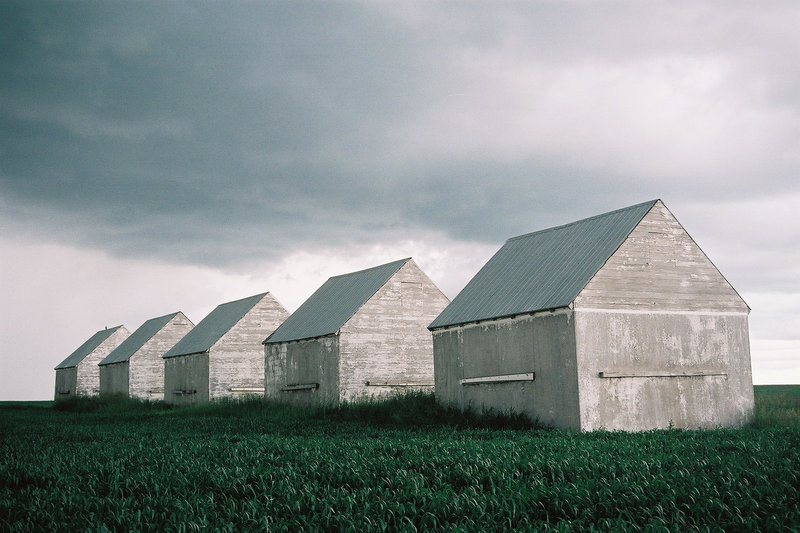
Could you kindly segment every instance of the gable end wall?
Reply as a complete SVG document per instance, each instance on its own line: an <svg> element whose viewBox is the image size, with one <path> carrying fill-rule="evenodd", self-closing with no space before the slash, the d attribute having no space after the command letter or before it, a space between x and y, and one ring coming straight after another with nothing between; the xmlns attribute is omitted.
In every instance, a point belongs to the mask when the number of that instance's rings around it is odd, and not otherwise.
<svg viewBox="0 0 800 533"><path fill-rule="evenodd" d="M753 409L753 395L748 324L749 308L662 203L658 202L575 300L575 323L582 430L646 430L672 426L686 428L740 426L750 421ZM601 377L601 372L619 377Z"/></svg>
<svg viewBox="0 0 800 533"><path fill-rule="evenodd" d="M128 392L130 397L154 401L164 399L164 372L165 364L162 356L194 327L191 321L184 314L180 313L174 317L157 332L129 359L129 383Z"/></svg>
<svg viewBox="0 0 800 533"><path fill-rule="evenodd" d="M411 389L421 389L432 390L434 382L432 336L427 327L449 303L448 299L416 264L413 260L409 260L367 301L340 330L339 382L340 390L339 399L348 401L366 397L379 397ZM389 383L385 386L375 386L375 383Z"/></svg>
<svg viewBox="0 0 800 533"><path fill-rule="evenodd" d="M130 334L126 328L120 327L77 365L76 385L74 395L91 396L98 395L100 391L99 363L112 351L124 341Z"/></svg>
<svg viewBox="0 0 800 533"><path fill-rule="evenodd" d="M263 392L237 392L230 389L264 389L265 369L264 360L265 354L262 342L268 336L288 317L288 313L283 307L271 294L267 294L236 324L215 343L209 351L209 399L241 397L254 394L262 397Z"/></svg>

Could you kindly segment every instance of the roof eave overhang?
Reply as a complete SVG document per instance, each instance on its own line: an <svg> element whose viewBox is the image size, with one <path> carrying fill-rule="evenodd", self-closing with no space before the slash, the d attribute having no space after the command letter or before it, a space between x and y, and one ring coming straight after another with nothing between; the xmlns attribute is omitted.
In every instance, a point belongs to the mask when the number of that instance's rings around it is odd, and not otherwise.
<svg viewBox="0 0 800 533"><path fill-rule="evenodd" d="M511 319L524 316L534 316L540 314L553 312L564 309L573 309L573 304L571 301L569 304L549 308L518 312L474 320L437 326L432 327L428 325L428 328L431 332L471 325L475 325L486 322L492 322L505 319Z"/></svg>
<svg viewBox="0 0 800 533"><path fill-rule="evenodd" d="M180 357L195 355L204 354L209 352L210 348L205 350L188 353L187 353L176 354L168 356L166 354L161 357L164 359L170 359Z"/></svg>
<svg viewBox="0 0 800 533"><path fill-rule="evenodd" d="M342 330L337 330L337 331L330 333L308 337L293 339L274 340L270 340L269 338L261 343L265 345L270 344L276 344L298 342L308 341L327 337L331 337L338 336Z"/></svg>

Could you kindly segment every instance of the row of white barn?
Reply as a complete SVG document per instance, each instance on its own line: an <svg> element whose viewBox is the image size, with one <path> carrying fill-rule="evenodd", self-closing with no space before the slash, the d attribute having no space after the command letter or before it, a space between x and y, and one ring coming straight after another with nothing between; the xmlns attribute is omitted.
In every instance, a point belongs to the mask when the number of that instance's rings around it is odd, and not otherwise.
<svg viewBox="0 0 800 533"><path fill-rule="evenodd" d="M410 389L434 389L438 402L459 408L523 413L560 428L642 430L661 427L743 426L752 416L753 396L748 327L750 309L659 199L567 224L509 239L451 303L411 258L329 279L291 315L268 292L220 305L196 326L180 312L149 320L131 334L123 326L99 331L56 367L56 400L74 395L119 394L180 404L253 394L292 403L331 404Z"/></svg>

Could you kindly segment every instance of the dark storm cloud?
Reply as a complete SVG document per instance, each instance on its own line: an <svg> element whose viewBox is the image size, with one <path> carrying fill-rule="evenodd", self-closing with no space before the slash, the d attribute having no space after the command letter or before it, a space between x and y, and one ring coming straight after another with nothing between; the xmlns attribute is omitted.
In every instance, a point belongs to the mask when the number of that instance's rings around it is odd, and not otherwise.
<svg viewBox="0 0 800 533"><path fill-rule="evenodd" d="M643 7L614 3L596 7L568 4L205 3L7 2L0 4L0 196L6 225L15 231L97 246L115 253L224 264L321 243L341 245L438 230L456 239L495 242L533 229L660 196L673 199L753 195L747 172L771 155L758 195L793 187L798 161L783 141L796 131L798 71L796 38L788 38L796 12L777 13L765 7L757 16L715 6ZM747 158L754 142L728 143L714 141L741 124L774 132L774 142ZM674 76L707 72L711 78L675 86ZM674 92L698 98L676 110L660 108L661 102L684 105ZM715 173L703 159L737 162ZM647 131L673 127L681 137L665 146L670 133ZM682 114L699 119L696 124L672 120ZM744 117L728 119L726 113L737 111ZM752 109L736 108L750 98Z"/></svg>

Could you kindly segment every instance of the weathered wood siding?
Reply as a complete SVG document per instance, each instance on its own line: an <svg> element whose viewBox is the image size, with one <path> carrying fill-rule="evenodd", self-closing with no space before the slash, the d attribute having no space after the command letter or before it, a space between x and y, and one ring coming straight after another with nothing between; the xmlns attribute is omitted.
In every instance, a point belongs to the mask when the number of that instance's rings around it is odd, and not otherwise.
<svg viewBox="0 0 800 533"><path fill-rule="evenodd" d="M195 404L209 401L209 352L202 353L168 358L164 359L164 402L171 404Z"/></svg>
<svg viewBox="0 0 800 533"><path fill-rule="evenodd" d="M626 240L581 292L574 302L582 429L605 429L643 430L672 425L679 427L741 426L752 416L753 397L746 304L663 204L658 201Z"/></svg>
<svg viewBox="0 0 800 533"><path fill-rule="evenodd" d="M616 311L575 310L582 430L600 429L636 431L670 427L688 428L739 427L751 420L753 409L753 393L747 318L746 313L649 313Z"/></svg>
<svg viewBox="0 0 800 533"><path fill-rule="evenodd" d="M100 392L103 395L118 395L129 396L129 365L128 361L121 362L99 366Z"/></svg>
<svg viewBox="0 0 800 533"><path fill-rule="evenodd" d="M79 363L77 367L75 390L72 394L83 396L93 396L99 394L100 387L99 368L98 363L103 359L129 336L130 332L125 327L120 327Z"/></svg>
<svg viewBox="0 0 800 533"><path fill-rule="evenodd" d="M283 307L269 292L233 327L215 343L209 352L209 399L255 395L262 396L265 378L264 347L261 342L268 336L287 318L289 313Z"/></svg>
<svg viewBox="0 0 800 533"><path fill-rule="evenodd" d="M178 313L143 345L130 359L129 390L129 397L155 401L164 399L164 359L161 357L192 329L195 325L182 313Z"/></svg>
<svg viewBox="0 0 800 533"><path fill-rule="evenodd" d="M353 400L358 398L383 396L410 388L433 388L434 378L432 336L427 326L450 302L413 260L409 260L354 315L340 330L339 349L339 374L340 400Z"/></svg>
<svg viewBox="0 0 800 533"><path fill-rule="evenodd" d="M265 396L298 405L336 405L339 400L339 337L334 335L307 340L266 345L267 351L266 366L269 372L266 379ZM287 386L306 386L285 391Z"/></svg>
<svg viewBox="0 0 800 533"><path fill-rule="evenodd" d="M574 302L575 308L626 309L668 311L727 311L748 312L748 307L737 293L660 200L642 220L619 248L580 293Z"/></svg>
<svg viewBox="0 0 800 533"><path fill-rule="evenodd" d="M435 330L433 337L437 402L464 410L523 413L534 419L559 427L577 429L579 425L578 379L575 355L574 324L571 310L562 310L555 312L545 312L513 318L500 319ZM533 373L533 380L503 381L503 376L526 374ZM488 378L485 382L462 384L463 379Z"/></svg>
<svg viewBox="0 0 800 533"><path fill-rule="evenodd" d="M72 368L56 369L55 394L54 398L57 401L66 399L74 395L77 379L77 367L70 367Z"/></svg>

